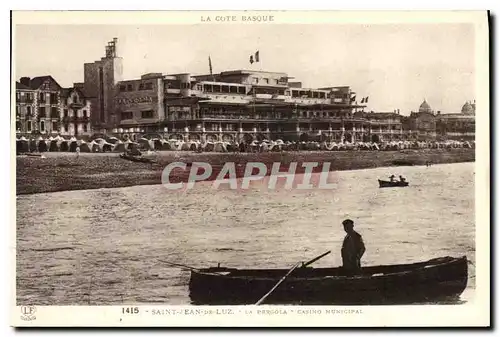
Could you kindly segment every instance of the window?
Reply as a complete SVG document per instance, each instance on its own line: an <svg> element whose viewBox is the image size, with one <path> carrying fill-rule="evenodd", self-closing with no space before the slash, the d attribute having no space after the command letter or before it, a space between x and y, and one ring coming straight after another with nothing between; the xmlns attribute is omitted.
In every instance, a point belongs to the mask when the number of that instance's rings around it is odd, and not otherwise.
<svg viewBox="0 0 500 337"><path fill-rule="evenodd" d="M83 117L85 118L89 117L87 115L87 111L85 110L81 111L83 112Z"/></svg>
<svg viewBox="0 0 500 337"><path fill-rule="evenodd" d="M52 124L52 131L57 131L58 127L58 122L53 121Z"/></svg>
<svg viewBox="0 0 500 337"><path fill-rule="evenodd" d="M153 110L149 110L145 111L142 111L141 116L143 118L153 118Z"/></svg>
<svg viewBox="0 0 500 337"><path fill-rule="evenodd" d="M32 99L31 93L26 93L26 101L30 102Z"/></svg>
<svg viewBox="0 0 500 337"><path fill-rule="evenodd" d="M42 121L40 123L40 130L41 132L45 132L45 123L46 122Z"/></svg>
<svg viewBox="0 0 500 337"><path fill-rule="evenodd" d="M16 92L16 100L19 101L20 99L20 92Z"/></svg>
<svg viewBox="0 0 500 337"><path fill-rule="evenodd" d="M265 78L263 79L266 84L269 84L269 79L267 78Z"/></svg>
<svg viewBox="0 0 500 337"><path fill-rule="evenodd" d="M16 122L16 130L19 130L20 132L21 126L21 122L17 121Z"/></svg>
<svg viewBox="0 0 500 337"><path fill-rule="evenodd" d="M144 83L140 83L139 86L138 90L144 90L145 88Z"/></svg>
<svg viewBox="0 0 500 337"><path fill-rule="evenodd" d="M20 111L20 107L16 105L16 115L19 115Z"/></svg>
<svg viewBox="0 0 500 337"><path fill-rule="evenodd" d="M67 123L65 123L63 127L63 131L62 129L63 132L68 132L69 130L69 124Z"/></svg>
<svg viewBox="0 0 500 337"><path fill-rule="evenodd" d="M127 84L127 91L133 91L133 87L132 84Z"/></svg>
<svg viewBox="0 0 500 337"><path fill-rule="evenodd" d="M32 121L27 121L27 131L30 132L32 131Z"/></svg>
<svg viewBox="0 0 500 337"><path fill-rule="evenodd" d="M68 116L68 109L64 109L64 118L67 118Z"/></svg>
<svg viewBox="0 0 500 337"><path fill-rule="evenodd" d="M133 113L130 111L124 111L126 112L122 112L121 117L122 120L131 119L133 118Z"/></svg>
<svg viewBox="0 0 500 337"><path fill-rule="evenodd" d="M51 118L56 118L60 117L58 115L57 107L51 107Z"/></svg>
<svg viewBox="0 0 500 337"><path fill-rule="evenodd" d="M153 88L153 84L151 82L147 82L146 84L145 82L145 89L148 90L152 90Z"/></svg>
<svg viewBox="0 0 500 337"><path fill-rule="evenodd" d="M45 102L46 100L46 98L45 93L40 93L39 98L41 102Z"/></svg>
<svg viewBox="0 0 500 337"><path fill-rule="evenodd" d="M31 106L27 106L26 109L27 115L30 116L31 116L32 112L32 108Z"/></svg>
<svg viewBox="0 0 500 337"><path fill-rule="evenodd" d="M40 110L39 117L44 118L46 117L46 111L45 107L40 107Z"/></svg>
<svg viewBox="0 0 500 337"><path fill-rule="evenodd" d="M126 86L124 85L120 85L120 89L119 87L120 92L122 92L126 91Z"/></svg>
<svg viewBox="0 0 500 337"><path fill-rule="evenodd" d="M277 85L279 84L279 80L276 79L275 82L276 86Z"/></svg>
<svg viewBox="0 0 500 337"><path fill-rule="evenodd" d="M88 128L87 124L83 124L82 128L83 126L83 132L88 132Z"/></svg>
<svg viewBox="0 0 500 337"><path fill-rule="evenodd" d="M50 103L53 104L57 104L57 94L55 93L51 93L50 96Z"/></svg>

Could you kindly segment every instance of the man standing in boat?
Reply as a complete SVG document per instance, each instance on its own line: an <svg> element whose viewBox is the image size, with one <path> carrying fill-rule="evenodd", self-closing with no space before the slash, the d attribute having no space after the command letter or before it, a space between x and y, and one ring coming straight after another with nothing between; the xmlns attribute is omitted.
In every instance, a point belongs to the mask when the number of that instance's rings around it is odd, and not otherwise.
<svg viewBox="0 0 500 337"><path fill-rule="evenodd" d="M358 274L361 272L361 265L360 261L366 249L361 235L354 230L354 223L351 219L347 219L342 222L344 229L347 234L344 239L341 252L343 264L343 267L345 270L348 275Z"/></svg>

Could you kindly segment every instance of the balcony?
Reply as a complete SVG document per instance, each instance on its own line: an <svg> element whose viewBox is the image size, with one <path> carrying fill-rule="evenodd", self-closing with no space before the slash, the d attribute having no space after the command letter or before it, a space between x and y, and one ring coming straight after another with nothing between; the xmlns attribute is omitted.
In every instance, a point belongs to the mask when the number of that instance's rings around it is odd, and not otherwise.
<svg viewBox="0 0 500 337"><path fill-rule="evenodd" d="M82 123L86 123L90 122L90 117L86 116L80 116L82 117L78 117L77 116L76 121Z"/></svg>

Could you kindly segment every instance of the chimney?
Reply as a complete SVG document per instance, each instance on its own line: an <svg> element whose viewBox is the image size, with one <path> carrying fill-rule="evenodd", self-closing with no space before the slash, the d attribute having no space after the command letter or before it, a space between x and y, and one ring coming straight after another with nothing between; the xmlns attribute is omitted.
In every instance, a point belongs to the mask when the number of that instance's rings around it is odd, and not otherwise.
<svg viewBox="0 0 500 337"><path fill-rule="evenodd" d="M24 85L29 87L30 85L30 77L21 77L20 79L20 83Z"/></svg>

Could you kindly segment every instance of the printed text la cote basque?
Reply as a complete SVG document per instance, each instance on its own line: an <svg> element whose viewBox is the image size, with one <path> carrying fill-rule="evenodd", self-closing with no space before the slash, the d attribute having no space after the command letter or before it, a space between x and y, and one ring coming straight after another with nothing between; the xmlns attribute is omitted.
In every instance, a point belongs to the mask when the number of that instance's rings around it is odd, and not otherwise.
<svg viewBox="0 0 500 337"><path fill-rule="evenodd" d="M201 16L201 22L274 22L275 20L274 15L238 15L217 15L215 16Z"/></svg>

